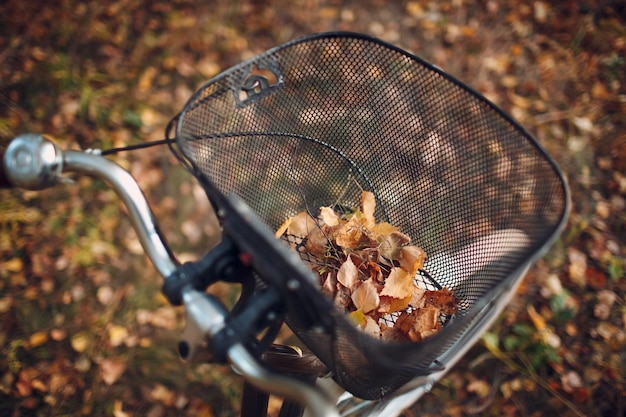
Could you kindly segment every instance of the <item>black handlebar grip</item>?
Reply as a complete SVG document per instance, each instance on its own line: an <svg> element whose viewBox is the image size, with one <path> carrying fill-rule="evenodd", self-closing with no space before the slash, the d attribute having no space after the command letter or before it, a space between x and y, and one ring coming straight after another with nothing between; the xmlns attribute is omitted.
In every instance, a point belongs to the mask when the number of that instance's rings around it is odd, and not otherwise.
<svg viewBox="0 0 626 417"><path fill-rule="evenodd" d="M0 144L0 189L9 188L13 187L12 186L8 179L8 178L5 172L4 165L4 156L6 148L6 145L2 144Z"/></svg>

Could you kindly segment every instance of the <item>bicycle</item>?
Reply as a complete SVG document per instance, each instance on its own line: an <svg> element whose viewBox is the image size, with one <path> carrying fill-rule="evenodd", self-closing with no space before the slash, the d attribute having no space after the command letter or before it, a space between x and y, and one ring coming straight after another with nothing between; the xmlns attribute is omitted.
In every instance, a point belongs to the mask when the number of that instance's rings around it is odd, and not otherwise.
<svg viewBox="0 0 626 417"><path fill-rule="evenodd" d="M198 261L179 264L165 242L143 194L130 174L97 151L63 151L40 135L28 134L14 138L3 157L6 178L0 178L0 184L35 190L56 185L66 171L95 176L113 188L125 204L144 251L164 279L163 293L171 304L185 306L187 321L177 350L184 360L229 363L246 379L241 416L265 415L268 391L286 398L280 416L302 416L304 405L313 416L395 416L422 396L463 356L505 307L527 270L550 247L564 227L569 211L569 192L563 174L539 144L509 116L461 82L419 58L379 40L355 33L324 33L288 42L221 73L202 86L167 127L165 143L203 187L222 226L222 241ZM273 235L287 217L323 206L357 207L364 189L375 197L377 218L399 227L425 250L429 258L414 280L426 288L454 290L459 311L439 319L442 331L418 343L384 341L360 331L320 290L306 260ZM242 284L241 298L230 311L205 289L218 281ZM272 344L283 321L306 346L307 352ZM398 316L386 317L391 328Z"/></svg>

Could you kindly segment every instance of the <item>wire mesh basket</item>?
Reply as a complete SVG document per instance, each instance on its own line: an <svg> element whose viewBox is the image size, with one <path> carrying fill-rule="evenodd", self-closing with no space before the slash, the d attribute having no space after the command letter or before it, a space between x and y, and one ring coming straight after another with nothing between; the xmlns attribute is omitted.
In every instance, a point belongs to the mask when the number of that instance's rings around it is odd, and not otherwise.
<svg viewBox="0 0 626 417"><path fill-rule="evenodd" d="M314 35L279 46L220 74L201 87L189 101L177 120L176 137L178 148L192 166L194 174L213 183L223 194L236 194L274 231L292 214L333 204L358 208L363 189L376 195L376 218L397 226L429 254L425 269L436 286L451 288L459 300L458 311L438 334L420 343L400 343L378 340L356 329L344 313L319 300L330 309L318 313L333 324L329 327L303 326L296 306L289 308L287 322L297 336L328 366L339 384L358 397L379 400L411 379L437 370L437 359L477 323L483 311L514 288L523 270L543 253L562 229L568 212L568 192L562 173L538 143L508 116L465 85L422 60L382 41L349 32ZM306 295L313 299L326 297L312 287Z"/></svg>

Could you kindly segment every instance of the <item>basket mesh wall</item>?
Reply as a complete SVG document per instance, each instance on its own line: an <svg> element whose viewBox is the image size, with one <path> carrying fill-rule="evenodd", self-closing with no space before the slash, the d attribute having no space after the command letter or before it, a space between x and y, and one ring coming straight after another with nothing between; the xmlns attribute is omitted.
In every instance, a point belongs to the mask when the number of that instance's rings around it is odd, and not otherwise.
<svg viewBox="0 0 626 417"><path fill-rule="evenodd" d="M453 288L461 302L458 317L437 336L419 344L383 343L357 331L339 311L319 312L336 316L334 331L321 334L297 327L297 320L291 320L293 330L333 371L338 382L355 395L365 398L381 398L416 375L428 373L434 360L471 326L477 309L510 285L513 273L542 251L562 226L566 211L566 188L560 173L536 142L505 115L460 83L417 58L377 40L354 34L323 34L288 43L220 74L201 88L184 108L177 126L177 144L185 156L225 194L236 193L274 230L288 217L303 210L338 204L358 208L362 189L372 191L377 197L377 220L395 224L429 254L428 271L441 286Z"/></svg>

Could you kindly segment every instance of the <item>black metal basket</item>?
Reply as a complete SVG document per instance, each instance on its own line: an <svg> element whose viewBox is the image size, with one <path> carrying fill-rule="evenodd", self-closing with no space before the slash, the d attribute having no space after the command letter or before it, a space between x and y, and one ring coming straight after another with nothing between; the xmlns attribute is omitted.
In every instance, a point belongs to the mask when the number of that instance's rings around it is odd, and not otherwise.
<svg viewBox="0 0 626 417"><path fill-rule="evenodd" d="M396 343L377 340L355 328L340 311L318 311L332 325L320 333L318 326L302 326L297 307L291 304L287 321L296 335L329 367L338 383L358 397L379 400L414 377L437 370L437 358L479 323L484 311L514 288L523 271L547 249L564 225L568 210L568 192L562 173L538 143L511 118L462 83L420 59L384 42L360 34L334 33L312 36L277 47L226 71L206 83L192 97L177 120L176 137L178 147L199 176L215 185L224 194L235 193L274 230L296 212L337 204L358 208L362 189L374 192L377 202L376 218L399 227L430 255L425 267L439 286L452 288L459 299L459 311L440 333L420 343ZM305 295L313 299L325 297L312 286ZM319 305L333 305L320 300Z"/></svg>

